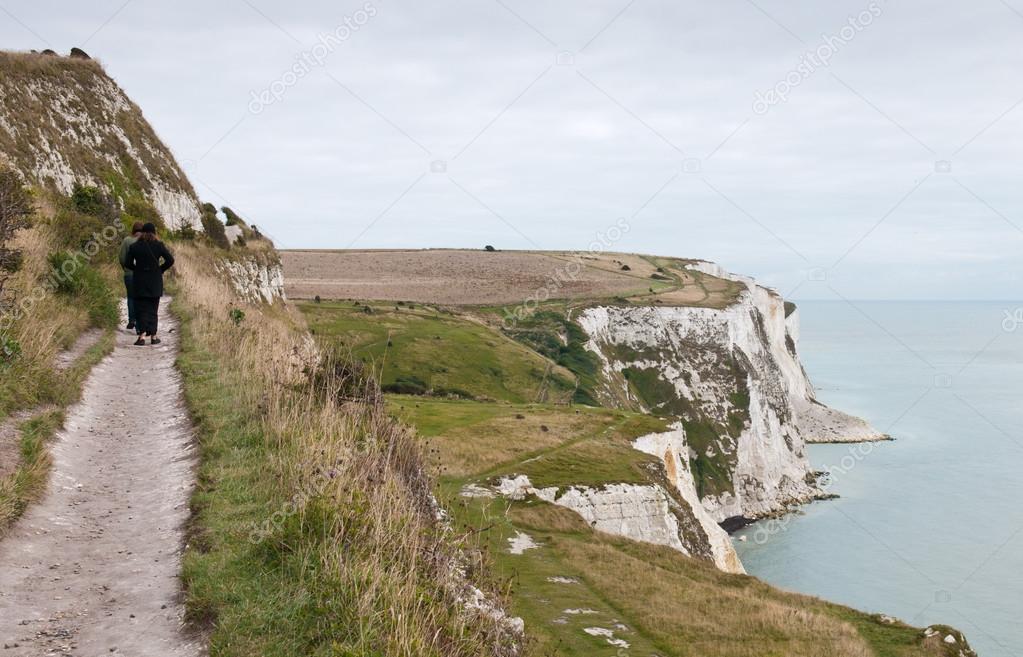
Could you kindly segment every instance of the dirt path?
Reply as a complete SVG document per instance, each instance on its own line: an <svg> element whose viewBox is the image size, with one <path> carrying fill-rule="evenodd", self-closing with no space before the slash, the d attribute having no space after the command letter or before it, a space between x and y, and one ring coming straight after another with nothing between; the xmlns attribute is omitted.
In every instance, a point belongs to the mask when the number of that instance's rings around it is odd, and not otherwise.
<svg viewBox="0 0 1023 657"><path fill-rule="evenodd" d="M184 524L188 516L188 498L193 481L192 429L183 407L181 383L174 365L178 336L168 331L177 324L161 310L162 346L133 347L134 335L119 331L114 352L97 365L86 382L81 402L69 409L66 426L51 446L54 462L47 495L24 514L0 545L0 646L0 657L62 655L89 657L108 655L178 657L202 655L201 640L183 633L179 578Z"/></svg>

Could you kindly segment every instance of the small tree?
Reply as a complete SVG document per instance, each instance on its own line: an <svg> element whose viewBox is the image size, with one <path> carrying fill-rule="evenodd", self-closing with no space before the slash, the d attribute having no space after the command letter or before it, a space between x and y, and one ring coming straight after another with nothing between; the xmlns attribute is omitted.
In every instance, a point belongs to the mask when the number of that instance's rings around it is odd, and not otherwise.
<svg viewBox="0 0 1023 657"><path fill-rule="evenodd" d="M0 169L0 304L4 303L4 287L10 275L19 269L21 262L21 253L9 247L9 242L19 230L28 227L30 217L34 210L31 198L14 171L7 169Z"/></svg>
<svg viewBox="0 0 1023 657"><path fill-rule="evenodd" d="M492 252L496 251L495 247L491 245L487 245L483 248L488 252Z"/></svg>

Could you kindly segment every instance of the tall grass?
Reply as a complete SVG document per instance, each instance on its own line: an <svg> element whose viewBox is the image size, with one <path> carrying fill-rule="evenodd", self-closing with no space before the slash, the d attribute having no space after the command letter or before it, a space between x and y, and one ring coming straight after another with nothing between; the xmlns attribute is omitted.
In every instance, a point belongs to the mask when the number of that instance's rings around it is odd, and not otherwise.
<svg viewBox="0 0 1023 657"><path fill-rule="evenodd" d="M178 256L175 308L184 319L181 364L189 407L198 423L202 462L193 503L195 515L184 574L191 618L208 624L212 655L295 655L480 656L508 654L518 639L487 611L471 611L465 603L473 591L464 579L460 552L444 525L438 521L419 449L406 429L389 419L371 383L351 378L355 369L322 362L301 326L301 318L284 308L248 308L240 328L228 323L230 288L217 278L208 251L181 244ZM352 400L352 388L363 392Z"/></svg>

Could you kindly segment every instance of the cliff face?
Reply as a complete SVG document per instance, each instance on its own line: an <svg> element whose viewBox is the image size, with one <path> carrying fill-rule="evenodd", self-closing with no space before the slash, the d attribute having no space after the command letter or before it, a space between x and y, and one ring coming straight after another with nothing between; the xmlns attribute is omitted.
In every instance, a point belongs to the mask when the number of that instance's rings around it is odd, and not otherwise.
<svg viewBox="0 0 1023 657"><path fill-rule="evenodd" d="M277 257L260 256L256 253L219 261L217 265L218 272L227 278L241 298L252 303L272 303L278 299L285 299L283 269Z"/></svg>
<svg viewBox="0 0 1023 657"><path fill-rule="evenodd" d="M95 61L53 56L0 52L0 158L25 177L27 182L68 195L76 184L99 186L112 191L141 194L155 207L168 226L175 228L184 224L200 228L200 211L195 192L168 149L159 139L138 108Z"/></svg>
<svg viewBox="0 0 1023 657"><path fill-rule="evenodd" d="M723 309L691 307L600 306L584 309L576 319L590 337L588 348L600 357L607 387L619 387L612 393L630 400L650 412L679 419L678 434L673 440L678 462L675 470L691 473L697 498L710 516L719 523L731 518L758 518L784 511L790 506L822 495L804 452L805 442L823 439L875 439L881 436L864 422L818 404L798 357L798 314L787 313L782 297L748 279L731 275L706 262L689 266L707 274L740 282L746 287L737 302ZM690 488L685 481L678 488Z"/></svg>

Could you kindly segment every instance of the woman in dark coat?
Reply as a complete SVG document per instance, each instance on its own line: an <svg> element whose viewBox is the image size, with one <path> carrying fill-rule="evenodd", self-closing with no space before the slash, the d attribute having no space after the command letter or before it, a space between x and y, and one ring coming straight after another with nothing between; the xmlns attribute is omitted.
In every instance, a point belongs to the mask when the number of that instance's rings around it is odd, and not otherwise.
<svg viewBox="0 0 1023 657"><path fill-rule="evenodd" d="M149 222L143 226L141 235L137 241L129 247L125 267L133 271L133 287L138 335L138 339L134 344L140 346L145 344L144 336L149 336L153 345L159 344L161 340L157 337L159 301L163 294L163 273L173 266L174 258L162 242L158 240L155 225Z"/></svg>

